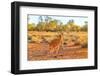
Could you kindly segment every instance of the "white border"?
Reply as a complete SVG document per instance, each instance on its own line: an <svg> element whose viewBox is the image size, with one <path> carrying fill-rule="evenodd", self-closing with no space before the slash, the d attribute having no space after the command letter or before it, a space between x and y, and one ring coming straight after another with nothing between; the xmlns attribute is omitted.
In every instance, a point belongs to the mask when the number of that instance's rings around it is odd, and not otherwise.
<svg viewBox="0 0 100 76"><path fill-rule="evenodd" d="M20 70L38 69L51 68L55 68L68 67L72 67L87 66L93 66L94 64L94 11L90 10L92 11L88 10L81 10L65 9L50 8L34 7L24 7L26 6L22 7L21 5L20 10ZM27 61L27 14L37 14L52 15L63 15L67 16L65 15L69 16L67 15L72 16L88 16L88 59L76 59L60 60L52 60L48 61L50 60L44 61Z"/></svg>

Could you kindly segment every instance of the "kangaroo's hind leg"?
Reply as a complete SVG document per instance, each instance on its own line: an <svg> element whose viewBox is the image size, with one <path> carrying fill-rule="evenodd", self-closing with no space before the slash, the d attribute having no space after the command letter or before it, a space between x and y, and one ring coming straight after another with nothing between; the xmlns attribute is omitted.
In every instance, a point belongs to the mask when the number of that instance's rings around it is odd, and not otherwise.
<svg viewBox="0 0 100 76"><path fill-rule="evenodd" d="M54 50L55 49L50 47L48 51L49 51L48 54L48 56L51 56L53 54Z"/></svg>
<svg viewBox="0 0 100 76"><path fill-rule="evenodd" d="M57 56L59 52L59 48L61 47L57 46L56 50L56 54Z"/></svg>

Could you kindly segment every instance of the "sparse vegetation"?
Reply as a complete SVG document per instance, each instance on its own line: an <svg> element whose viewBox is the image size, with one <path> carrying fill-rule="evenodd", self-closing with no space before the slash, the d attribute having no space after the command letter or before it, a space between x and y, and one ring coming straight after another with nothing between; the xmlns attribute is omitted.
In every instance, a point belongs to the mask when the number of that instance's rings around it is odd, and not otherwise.
<svg viewBox="0 0 100 76"><path fill-rule="evenodd" d="M74 20L70 20L65 24L64 25L61 21L54 19L53 19L50 17L46 16L45 20L42 19L42 16L39 16L39 22L37 24L33 23L32 24L28 24L28 44L29 56L29 60L34 59L34 55L33 57L33 59L31 55L36 51L38 50L40 54L41 52L39 51L45 52L42 50L47 50L48 52L48 46L51 41L58 38L61 31L62 33L63 31L64 35L63 47L65 50L64 50L59 49L63 52L66 52L64 51L68 52L66 50L69 50L68 48L71 48L72 51L72 48L75 53L79 53L74 51L76 51L77 51L77 49L76 50L74 49L77 48L77 47L80 48L80 52L81 50L84 51L81 49L85 49L85 53L86 51L85 55L83 54L81 54L85 56L81 56L85 58L87 57L87 51L86 53L88 46L88 22L86 21L85 20L84 25L80 26L76 24ZM78 54L77 56L79 56L81 58ZM79 50L78 48L78 50L78 52ZM72 55L71 57L73 57Z"/></svg>

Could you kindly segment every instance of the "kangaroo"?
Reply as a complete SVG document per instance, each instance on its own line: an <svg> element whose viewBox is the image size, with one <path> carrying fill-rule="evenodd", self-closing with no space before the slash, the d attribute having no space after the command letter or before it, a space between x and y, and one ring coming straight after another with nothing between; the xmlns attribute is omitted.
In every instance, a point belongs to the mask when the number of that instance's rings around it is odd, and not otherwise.
<svg viewBox="0 0 100 76"><path fill-rule="evenodd" d="M63 33L61 33L57 39L52 40L49 44L49 53L50 55L54 53L56 53L56 56L58 54L60 47L62 48L64 38L63 37Z"/></svg>

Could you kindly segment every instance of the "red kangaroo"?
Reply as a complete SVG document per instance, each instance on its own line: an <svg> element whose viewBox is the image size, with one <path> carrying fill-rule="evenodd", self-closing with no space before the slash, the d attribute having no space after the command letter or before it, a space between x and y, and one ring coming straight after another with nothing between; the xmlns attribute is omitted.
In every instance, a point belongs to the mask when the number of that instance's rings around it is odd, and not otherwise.
<svg viewBox="0 0 100 76"><path fill-rule="evenodd" d="M55 51L56 55L57 55L59 51L60 47L62 48L64 38L63 37L63 33L61 33L57 39L52 40L49 44L49 54L53 54Z"/></svg>

